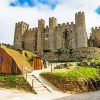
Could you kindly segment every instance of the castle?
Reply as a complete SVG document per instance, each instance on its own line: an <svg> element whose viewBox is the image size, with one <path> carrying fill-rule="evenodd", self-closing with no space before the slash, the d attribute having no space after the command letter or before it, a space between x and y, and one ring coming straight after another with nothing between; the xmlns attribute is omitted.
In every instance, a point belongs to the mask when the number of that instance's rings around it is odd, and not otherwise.
<svg viewBox="0 0 100 100"><path fill-rule="evenodd" d="M100 25L99 27L91 28L91 32L89 42L89 46L94 47L99 47L100 49Z"/></svg>
<svg viewBox="0 0 100 100"><path fill-rule="evenodd" d="M98 40L99 43L95 42L97 39L92 37L95 37L94 34L98 29L92 29L91 38L90 36L89 43L88 40L86 30L85 20L85 16L84 12L77 12L79 13L75 13L75 23L71 22L72 23L67 23L59 24L57 23L57 19L53 17L49 18L49 26L46 26L45 28L45 21L42 19L38 20L38 27L34 28L29 28L29 24L26 23L22 21L23 22L20 22L16 23L15 27L14 44L14 48L17 49L23 49L27 50L32 51L32 52L37 51L41 54L42 54L44 50L50 50L52 51L63 48L64 49L72 49L84 47L88 47L88 43L90 46L95 46L99 45L100 46L100 34L99 37L97 36ZM100 33L100 26L98 32ZM98 35L98 33L96 34Z"/></svg>

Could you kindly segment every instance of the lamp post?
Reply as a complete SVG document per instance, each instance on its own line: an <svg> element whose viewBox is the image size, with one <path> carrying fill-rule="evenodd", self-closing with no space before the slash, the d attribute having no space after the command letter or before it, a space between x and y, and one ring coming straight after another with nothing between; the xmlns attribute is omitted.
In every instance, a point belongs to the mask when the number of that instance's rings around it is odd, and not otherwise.
<svg viewBox="0 0 100 100"><path fill-rule="evenodd" d="M28 67L25 67L25 69L26 79L27 81L27 79Z"/></svg>
<svg viewBox="0 0 100 100"><path fill-rule="evenodd" d="M94 48L93 59L95 56L95 46Z"/></svg>

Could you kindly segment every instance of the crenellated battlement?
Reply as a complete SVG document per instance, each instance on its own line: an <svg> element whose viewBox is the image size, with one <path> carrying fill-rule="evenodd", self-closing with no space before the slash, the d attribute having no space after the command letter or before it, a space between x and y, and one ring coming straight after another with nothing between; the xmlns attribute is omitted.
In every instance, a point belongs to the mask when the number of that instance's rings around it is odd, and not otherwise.
<svg viewBox="0 0 100 100"><path fill-rule="evenodd" d="M25 22L21 21L21 22L16 23L15 27L16 31L17 29L21 29L21 31L24 30L29 29L29 24L28 24Z"/></svg>
<svg viewBox="0 0 100 100"><path fill-rule="evenodd" d="M99 27L95 27L95 28L92 27L91 29L92 33L100 32L100 25Z"/></svg>
<svg viewBox="0 0 100 100"><path fill-rule="evenodd" d="M38 28L37 27L33 29L35 29L37 32Z"/></svg>
<svg viewBox="0 0 100 100"><path fill-rule="evenodd" d="M100 25L99 27L95 27L93 28L92 26L91 30L90 39L89 38L90 42L90 44L89 42L90 46L100 47Z"/></svg>
<svg viewBox="0 0 100 100"><path fill-rule="evenodd" d="M66 24L66 27L73 27L75 25L74 22L69 23L68 21Z"/></svg>
<svg viewBox="0 0 100 100"><path fill-rule="evenodd" d="M76 27L84 27L85 25L85 16L84 12L77 12L79 13L75 13L75 21Z"/></svg>
<svg viewBox="0 0 100 100"><path fill-rule="evenodd" d="M58 24L55 28L55 30L62 29L63 25L62 27L62 24Z"/></svg>
<svg viewBox="0 0 100 100"><path fill-rule="evenodd" d="M49 28L49 26L46 26L46 30L50 29Z"/></svg>
<svg viewBox="0 0 100 100"><path fill-rule="evenodd" d="M54 17L50 17L49 20L49 28L52 29L50 28L54 29L57 25L57 19Z"/></svg>
<svg viewBox="0 0 100 100"><path fill-rule="evenodd" d="M62 23L62 26L65 26L65 23Z"/></svg>
<svg viewBox="0 0 100 100"><path fill-rule="evenodd" d="M31 28L27 31L34 31L35 29L36 28Z"/></svg>
<svg viewBox="0 0 100 100"><path fill-rule="evenodd" d="M62 24L58 24L58 27L62 27Z"/></svg>
<svg viewBox="0 0 100 100"><path fill-rule="evenodd" d="M45 20L41 19L39 19L38 22L41 23L45 23Z"/></svg>
<svg viewBox="0 0 100 100"><path fill-rule="evenodd" d="M50 22L51 21L55 21L53 20L57 21L58 20L54 17L49 17Z"/></svg>
<svg viewBox="0 0 100 100"><path fill-rule="evenodd" d="M68 21L66 24L68 27L70 25Z"/></svg>
<svg viewBox="0 0 100 100"><path fill-rule="evenodd" d="M45 26L45 20L41 19L39 20L38 21L38 29L40 30L41 28L41 32Z"/></svg>
<svg viewBox="0 0 100 100"><path fill-rule="evenodd" d="M75 13L75 17L81 16L85 15L84 12L79 11L78 13Z"/></svg>
<svg viewBox="0 0 100 100"><path fill-rule="evenodd" d="M27 22L22 21L17 23L16 24L16 28L18 28L24 26L27 28L29 27L29 24L25 23Z"/></svg>
<svg viewBox="0 0 100 100"><path fill-rule="evenodd" d="M45 25L45 20L41 19L39 19L38 22L38 26L41 25Z"/></svg>

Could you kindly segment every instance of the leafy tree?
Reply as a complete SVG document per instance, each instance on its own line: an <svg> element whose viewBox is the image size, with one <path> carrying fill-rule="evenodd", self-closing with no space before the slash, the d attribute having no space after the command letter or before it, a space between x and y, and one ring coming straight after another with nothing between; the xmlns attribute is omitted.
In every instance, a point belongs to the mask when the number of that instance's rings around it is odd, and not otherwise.
<svg viewBox="0 0 100 100"><path fill-rule="evenodd" d="M60 56L64 53L64 49L59 49L54 53L59 56L59 60L60 60Z"/></svg>

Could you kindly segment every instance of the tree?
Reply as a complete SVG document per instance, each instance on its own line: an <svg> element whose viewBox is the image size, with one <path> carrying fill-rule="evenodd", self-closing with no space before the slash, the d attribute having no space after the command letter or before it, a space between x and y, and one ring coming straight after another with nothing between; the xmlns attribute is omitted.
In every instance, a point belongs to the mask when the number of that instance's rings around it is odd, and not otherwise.
<svg viewBox="0 0 100 100"><path fill-rule="evenodd" d="M59 49L54 53L57 54L59 56L59 60L60 60L60 56L64 53L64 50L63 49Z"/></svg>

